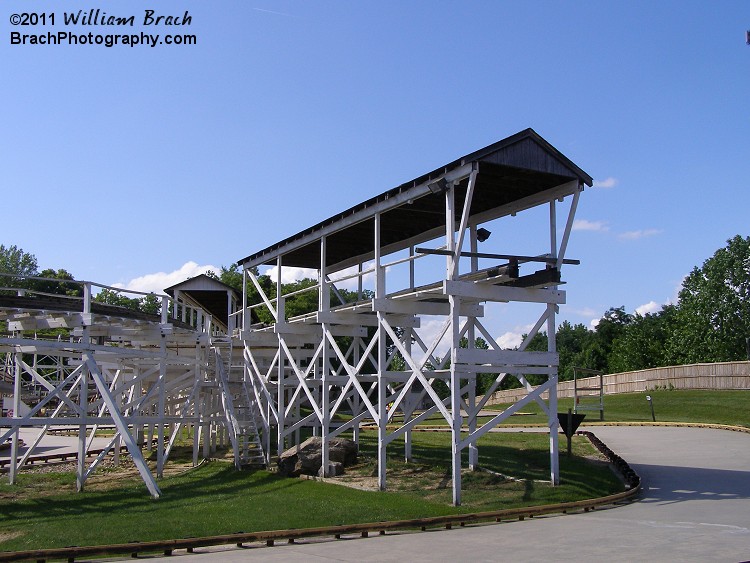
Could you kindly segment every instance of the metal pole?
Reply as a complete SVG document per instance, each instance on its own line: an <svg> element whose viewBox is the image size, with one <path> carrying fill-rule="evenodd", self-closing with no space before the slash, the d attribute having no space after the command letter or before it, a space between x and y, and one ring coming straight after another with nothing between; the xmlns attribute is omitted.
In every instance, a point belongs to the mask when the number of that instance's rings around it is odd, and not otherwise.
<svg viewBox="0 0 750 563"><path fill-rule="evenodd" d="M652 417L652 421L655 422L656 422L654 409L652 399L653 398L649 395L647 395L646 398L649 403L651 411Z"/></svg>

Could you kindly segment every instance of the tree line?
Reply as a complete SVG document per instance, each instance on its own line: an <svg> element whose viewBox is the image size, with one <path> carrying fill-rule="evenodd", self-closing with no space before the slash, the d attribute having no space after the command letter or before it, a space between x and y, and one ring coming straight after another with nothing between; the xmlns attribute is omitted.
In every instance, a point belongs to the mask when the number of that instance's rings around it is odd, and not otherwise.
<svg viewBox="0 0 750 563"><path fill-rule="evenodd" d="M6 246L0 243L0 294L15 294L20 290L25 290L31 293L52 296L83 297L84 291L82 283L76 280L72 274L65 269L46 268L39 271L37 259L33 254L24 251L15 245ZM114 290L103 289L92 298L96 302L118 306L150 314L160 314L161 302L155 295L147 295L140 298L130 298ZM14 274L12 277L4 274Z"/></svg>

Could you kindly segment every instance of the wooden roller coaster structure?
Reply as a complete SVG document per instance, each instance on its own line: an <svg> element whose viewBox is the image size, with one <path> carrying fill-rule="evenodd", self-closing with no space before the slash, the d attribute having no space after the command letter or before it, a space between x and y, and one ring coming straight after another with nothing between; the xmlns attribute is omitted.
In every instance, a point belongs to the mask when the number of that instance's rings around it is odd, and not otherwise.
<svg viewBox="0 0 750 563"><path fill-rule="evenodd" d="M322 438L322 473L331 473L327 444L331 438L349 433L356 441L363 423L376 427L379 489L386 489L388 447L402 440L405 459L411 459L411 431L431 416L443 417L451 433L453 503L461 503L462 451L468 450L468 469L478 468L478 439L532 401L541 405L548 418L551 482L559 483L555 317L564 299L562 268L579 262L565 258L580 194L593 179L535 132L527 129L378 195L238 261L244 279L242 295L203 275L166 290L158 318L138 318L121 310L103 309L90 298L97 285L82 281L85 293L76 306L43 304L50 296L0 296L0 314L12 335L0 340L14 388L14 413L0 419L0 440L17 439L19 427L35 426L42 432L62 425L78 430L78 474L79 489L105 454L86 465L87 442L100 424L115 427L111 450L125 443L153 497L160 493L139 446L153 435L157 452L156 476L160 475L177 435L187 432L193 439L194 461L222 442L232 446L237 467L270 460L311 432ZM517 349L503 349L492 332L492 319L506 302L531 312L528 335ZM512 405L480 425L477 414L506 377L517 378L527 393ZM303 290L317 292L318 310L291 317L285 304ZM301 268L317 281L309 287L284 294L284 275ZM33 383L45 395L27 413L20 414L22 387ZM66 328L71 336L64 341L22 337L42 328ZM542 329L548 333L547 351L527 351L530 340ZM477 374L492 374L492 384L477 397ZM10 480L25 463L14 444ZM28 359L50 357L55 367L34 367ZM272 284L263 283L259 270L271 267ZM545 380L532 389L529 374ZM255 202L273 212L273 202ZM487 343L487 350L476 346L479 337Z"/></svg>

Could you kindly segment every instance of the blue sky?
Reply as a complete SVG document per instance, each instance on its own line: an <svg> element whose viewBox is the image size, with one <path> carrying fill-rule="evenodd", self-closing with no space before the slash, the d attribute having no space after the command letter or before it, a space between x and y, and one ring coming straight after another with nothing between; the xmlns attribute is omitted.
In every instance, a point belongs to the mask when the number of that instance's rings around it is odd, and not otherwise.
<svg viewBox="0 0 750 563"><path fill-rule="evenodd" d="M600 186L584 191L568 253L583 263L566 271L568 301L559 318L588 324L610 307L624 305L628 311L674 299L683 277L736 234L748 236L750 159L750 48L744 41L750 22L750 2L533 2L169 0L3 1L0 96L4 110L0 150L0 183L5 202L0 241L35 254L41 267L65 268L78 278L142 288L146 282L164 287L207 266L227 265L342 210L474 150L531 126L592 176ZM190 27L146 29L149 33L193 33L199 42L189 46L126 47L10 45L10 34L66 30L58 23L63 11L99 9L113 15L136 15L136 34L145 8L165 15L191 13ZM33 10L57 13L56 28L11 26L10 14ZM525 322L499 310L492 326L500 334L522 332ZM522 237L507 251L527 254Z"/></svg>

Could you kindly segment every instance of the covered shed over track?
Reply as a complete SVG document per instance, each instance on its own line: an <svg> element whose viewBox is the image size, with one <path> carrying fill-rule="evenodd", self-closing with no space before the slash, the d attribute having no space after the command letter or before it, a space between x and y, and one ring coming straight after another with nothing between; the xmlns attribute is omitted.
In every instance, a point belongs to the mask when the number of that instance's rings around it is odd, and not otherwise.
<svg viewBox="0 0 750 563"><path fill-rule="evenodd" d="M278 452L299 440L301 427L310 427L323 438L322 471L329 474L327 441L351 429L356 441L361 422L373 420L378 432L378 479L381 490L386 487L386 449L393 440L403 436L405 459L411 460L411 431L430 416L439 413L451 428L454 504L461 502L461 451L468 448L470 470L478 467L477 439L530 402L537 402L548 416L550 435L550 473L553 484L559 481L556 392L558 359L554 336L557 307L566 300L561 273L562 266L579 262L564 258L580 194L593 179L532 129L527 129L380 194L239 260L245 280L253 285L263 301L249 304L247 289L243 298L243 339L248 378L260 403L267 448L271 448L270 433L276 434ZM527 337L517 350L502 350L485 320L485 303L516 302L543 308ZM318 295L318 311L290 318L285 313L286 296L281 279L283 267L316 269L317 285L293 292L316 290ZM489 231L479 226L541 206L549 207L541 229L533 237L516 229L514 237L496 237L490 244L506 245L495 252L488 251ZM477 414L506 377L515 377L528 392L521 400L480 426ZM276 266L275 292L266 291L257 274L259 266ZM545 326L549 337L547 352L525 351L530 341ZM265 306L275 320L273 326L252 325L250 311ZM349 302L335 285L344 281L357 284L358 302ZM416 285L416 262L430 265L431 283ZM546 248L521 254L510 253L507 244L537 246L541 239ZM477 375L496 374L493 384L477 397ZM422 316L440 317L438 329L423 330ZM569 201L565 224L558 230L558 204ZM408 282L392 279L394 269L408 266ZM547 380L534 389L527 379L531 373ZM520 263L542 268L526 275L519 274ZM436 390L442 381L451 392L447 398ZM345 411L348 415L345 423L335 422L335 415ZM474 346L479 336L489 344L486 350ZM480 260L493 260L492 267L480 269ZM444 267L435 268L435 259L444 260ZM365 282L373 284L371 292L363 291Z"/></svg>

